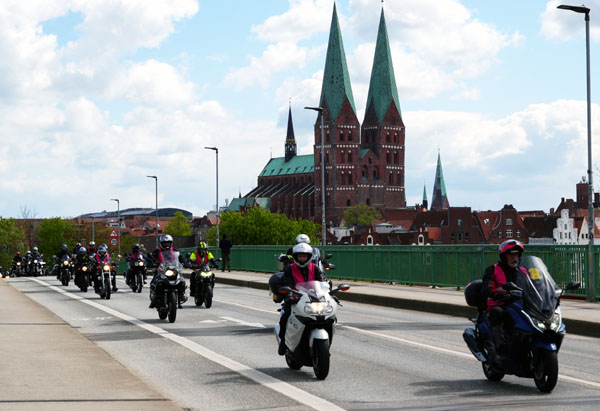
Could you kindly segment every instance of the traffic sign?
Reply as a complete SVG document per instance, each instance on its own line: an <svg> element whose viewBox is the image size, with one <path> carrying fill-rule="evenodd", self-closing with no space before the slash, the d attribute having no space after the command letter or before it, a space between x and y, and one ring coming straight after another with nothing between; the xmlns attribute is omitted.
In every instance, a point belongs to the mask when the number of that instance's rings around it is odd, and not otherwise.
<svg viewBox="0 0 600 411"><path fill-rule="evenodd" d="M116 230L114 229L113 229L110 235L111 239L113 237L117 238L115 237L118 237L118 234ZM112 245L112 242L111 243Z"/></svg>
<svg viewBox="0 0 600 411"><path fill-rule="evenodd" d="M112 238L110 241L111 245L113 246L117 246L118 244L118 239L116 238Z"/></svg>

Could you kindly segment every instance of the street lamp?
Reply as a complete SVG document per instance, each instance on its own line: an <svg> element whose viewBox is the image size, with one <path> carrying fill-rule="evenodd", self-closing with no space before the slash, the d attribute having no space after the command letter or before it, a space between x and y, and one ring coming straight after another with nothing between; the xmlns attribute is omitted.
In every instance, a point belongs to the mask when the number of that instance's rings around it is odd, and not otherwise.
<svg viewBox="0 0 600 411"><path fill-rule="evenodd" d="M118 209L117 210L118 230L118 255L120 258L121 254L121 241L120 243L121 232L120 209L120 204L119 199L111 199L111 201L116 201Z"/></svg>
<svg viewBox="0 0 600 411"><path fill-rule="evenodd" d="M155 205L156 225L155 230L156 244L156 248L158 249L159 248L158 227L158 205L157 184L157 180L158 182L157 176L148 176L146 177L155 179L155 201L156 201Z"/></svg>
<svg viewBox="0 0 600 411"><path fill-rule="evenodd" d="M321 117L321 193L322 219L321 223L322 235L322 258L325 258L326 232L325 204L325 173L324 150L324 115L322 107L303 107L306 109L313 110L319 112Z"/></svg>
<svg viewBox="0 0 600 411"><path fill-rule="evenodd" d="M587 301L591 302L595 301L595 288L593 247L594 239L594 226L593 193L592 164L591 122L591 88L590 65L590 48L589 25L589 15L590 9L584 6L559 5L558 8L575 12L585 14L586 36L586 57L587 79L587 133L588 155L588 221L589 219L588 234L589 241L588 250L588 277L587 296Z"/></svg>
<svg viewBox="0 0 600 411"><path fill-rule="evenodd" d="M216 237L216 246L219 247L219 204L218 191L219 193L218 186L218 148L216 147L205 147L205 149L212 150L214 150L216 155L216 216L217 220Z"/></svg>

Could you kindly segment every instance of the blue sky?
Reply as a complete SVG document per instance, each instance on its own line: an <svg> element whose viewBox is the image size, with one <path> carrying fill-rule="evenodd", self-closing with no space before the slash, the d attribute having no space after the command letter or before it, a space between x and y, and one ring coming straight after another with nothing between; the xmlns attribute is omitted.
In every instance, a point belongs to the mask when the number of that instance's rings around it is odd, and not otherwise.
<svg viewBox="0 0 600 411"><path fill-rule="evenodd" d="M300 154L312 152L314 113L301 108L318 105L333 0L277 0L215 2L199 0L31 1L8 0L0 3L0 188L0 217L19 217L26 207L39 217L68 216L116 208L111 198L120 198L121 208L154 206L154 182L145 175L159 176L159 207L178 206L201 216L215 206L215 155L204 146L219 146L219 197L222 203L257 186L257 176L271 156L283 156L288 105L290 100ZM388 0L383 3L388 28L401 107L406 129L406 192L408 205L421 201L424 183L431 197L438 148L441 154L450 205L496 210L509 203L521 210L554 208L562 197L572 198L587 165L584 16L556 9L558 1ZM382 3L377 0L336 1L358 115L362 121ZM593 77L600 66L600 0L586 2L591 9L592 122L595 188L600 188L600 112L598 102L600 78Z"/></svg>

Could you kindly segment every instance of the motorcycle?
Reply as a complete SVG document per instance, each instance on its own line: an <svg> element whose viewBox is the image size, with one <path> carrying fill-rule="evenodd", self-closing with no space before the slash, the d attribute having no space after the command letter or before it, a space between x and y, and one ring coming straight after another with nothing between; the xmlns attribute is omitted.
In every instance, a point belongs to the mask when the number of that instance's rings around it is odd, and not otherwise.
<svg viewBox="0 0 600 411"><path fill-rule="evenodd" d="M527 378L533 378L536 386L542 392L551 392L557 383L558 373L558 359L557 355L567 329L563 323L559 305L562 292L579 288L580 282L571 282L563 289L558 289L547 268L539 257L526 256L521 259L521 265L526 269L528 274L519 275L516 283L506 283L501 287L508 293L496 298L506 303L505 307L514 324L511 331L503 329L508 345L508 352L502 364L493 364L487 347L494 343L491 326L486 311L487 304L482 295L482 280L472 281L464 290L468 305L478 307L477 318L471 319L475 328L466 328L462 336L473 354L482 364L484 374L489 381L499 381L507 374Z"/></svg>
<svg viewBox="0 0 600 411"><path fill-rule="evenodd" d="M217 265L202 264L199 268L192 272L192 276L195 276L194 300L196 306L200 307L204 303L205 307L209 309L212 305L213 293L215 282L215 275L210 268L218 268ZM220 261L221 259L215 260Z"/></svg>
<svg viewBox="0 0 600 411"><path fill-rule="evenodd" d="M68 286L71 278L72 266L71 258L66 254L58 263L58 276L60 281L63 286Z"/></svg>
<svg viewBox="0 0 600 411"><path fill-rule="evenodd" d="M11 275L13 277L19 277L23 275L23 267L22 262L17 262L13 265Z"/></svg>
<svg viewBox="0 0 600 411"><path fill-rule="evenodd" d="M31 261L30 269L30 273L35 277L42 275L44 275L43 272L43 268L45 264L46 263L42 260L41 256L35 256Z"/></svg>
<svg viewBox="0 0 600 411"><path fill-rule="evenodd" d="M90 279L90 272L91 270L88 262L76 260L74 268L75 273L74 278L75 285L79 287L82 292L87 293L88 288L91 283Z"/></svg>
<svg viewBox="0 0 600 411"><path fill-rule="evenodd" d="M279 288L279 293L291 299L291 313L287 323L285 338L286 351L285 358L288 367L297 371L303 366L312 366L316 377L322 380L326 378L329 372L330 364L330 349L335 329L337 307L339 302L335 294L341 291L347 291L350 287L346 284L341 284L331 291L329 282L311 281L306 283L298 283L295 290L287 286ZM280 327L278 323L274 330L278 345L280 341L279 335Z"/></svg>
<svg viewBox="0 0 600 411"><path fill-rule="evenodd" d="M147 269L146 264L143 257L137 257L133 262L129 270L129 282L128 284L133 292L141 293L143 286L144 282L144 278L146 275Z"/></svg>
<svg viewBox="0 0 600 411"><path fill-rule="evenodd" d="M186 286L182 270L182 265L178 262L179 252L173 252L164 254L165 261L159 264L155 278L151 281L151 299L158 313L159 318L163 320L167 318L171 324L176 321L177 309L180 302L180 295L184 296ZM181 302L185 302L185 298Z"/></svg>
<svg viewBox="0 0 600 411"><path fill-rule="evenodd" d="M115 270L115 265L110 261L105 262L97 263L96 268L96 273L95 292L99 295L101 299L109 300L111 297L111 277Z"/></svg>

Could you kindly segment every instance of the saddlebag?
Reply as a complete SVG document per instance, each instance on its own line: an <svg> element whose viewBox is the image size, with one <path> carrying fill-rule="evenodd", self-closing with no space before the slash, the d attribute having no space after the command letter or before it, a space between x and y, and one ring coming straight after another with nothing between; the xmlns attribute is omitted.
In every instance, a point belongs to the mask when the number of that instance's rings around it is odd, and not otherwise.
<svg viewBox="0 0 600 411"><path fill-rule="evenodd" d="M484 299L482 286L483 284L481 279L472 281L468 284L464 291L465 299L468 305L481 309L486 306L486 302Z"/></svg>

